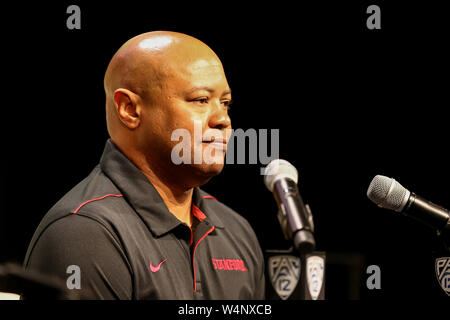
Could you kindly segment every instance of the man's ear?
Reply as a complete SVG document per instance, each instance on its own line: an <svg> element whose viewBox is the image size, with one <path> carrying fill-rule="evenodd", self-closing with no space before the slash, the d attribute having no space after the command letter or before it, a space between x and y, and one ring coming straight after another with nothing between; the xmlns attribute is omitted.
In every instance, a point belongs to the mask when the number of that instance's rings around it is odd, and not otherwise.
<svg viewBox="0 0 450 320"><path fill-rule="evenodd" d="M127 89L120 88L114 91L114 104L117 111L118 116L120 120L124 125L130 129L135 129L139 126L140 122L140 114L141 110L140 99L138 95Z"/></svg>

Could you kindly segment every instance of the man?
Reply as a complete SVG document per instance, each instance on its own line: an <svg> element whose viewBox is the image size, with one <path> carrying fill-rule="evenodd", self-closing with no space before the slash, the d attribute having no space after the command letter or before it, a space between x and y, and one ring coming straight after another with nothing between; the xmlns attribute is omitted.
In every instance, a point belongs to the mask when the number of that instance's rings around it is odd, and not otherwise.
<svg viewBox="0 0 450 320"><path fill-rule="evenodd" d="M112 58L105 75L106 110L107 126L110 136L99 164L90 175L67 194L47 213L34 235L25 258L25 267L67 279L68 287L99 299L264 299L264 266L262 253L253 230L245 219L207 193L198 188L221 172L231 124L228 112L231 94L220 60L210 48L195 38L179 33L158 31L142 34L126 42ZM172 151L181 143L172 139L173 133L180 128L190 133L190 140L182 143L190 148L177 154ZM192 160L179 164L179 157L186 158L189 152ZM199 155L209 155L209 161L197 161ZM202 135L195 134L200 125Z"/></svg>

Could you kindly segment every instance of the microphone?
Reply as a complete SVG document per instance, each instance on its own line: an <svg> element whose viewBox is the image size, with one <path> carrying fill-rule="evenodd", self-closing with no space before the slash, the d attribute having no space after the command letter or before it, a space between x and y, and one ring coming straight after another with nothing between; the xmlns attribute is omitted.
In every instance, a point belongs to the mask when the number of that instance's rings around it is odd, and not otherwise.
<svg viewBox="0 0 450 320"><path fill-rule="evenodd" d="M413 218L436 230L440 233L446 231L450 231L450 226L449 222L450 212L443 208L428 201L403 187L402 185L393 179L381 175L377 175L373 179L369 186L367 193L368 198L380 207L396 211Z"/></svg>
<svg viewBox="0 0 450 320"><path fill-rule="evenodd" d="M313 235L312 226L310 219L311 215L307 210L300 195L297 187L298 175L296 168L286 160L277 159L270 162L265 169L264 174L264 182L266 186L273 194L279 208L279 216L280 223L286 235L293 240L295 248L302 254L308 254L315 250L315 240Z"/></svg>

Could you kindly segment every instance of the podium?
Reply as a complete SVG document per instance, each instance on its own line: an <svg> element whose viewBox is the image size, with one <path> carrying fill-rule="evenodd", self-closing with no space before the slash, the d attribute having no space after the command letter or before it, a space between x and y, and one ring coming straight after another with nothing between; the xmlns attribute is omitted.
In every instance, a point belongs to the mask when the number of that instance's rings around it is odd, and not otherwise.
<svg viewBox="0 0 450 320"><path fill-rule="evenodd" d="M266 267L266 299L271 300L325 300L325 273L326 257L325 252L316 251L306 255L300 256L297 251L292 248L288 250L268 250L264 251Z"/></svg>

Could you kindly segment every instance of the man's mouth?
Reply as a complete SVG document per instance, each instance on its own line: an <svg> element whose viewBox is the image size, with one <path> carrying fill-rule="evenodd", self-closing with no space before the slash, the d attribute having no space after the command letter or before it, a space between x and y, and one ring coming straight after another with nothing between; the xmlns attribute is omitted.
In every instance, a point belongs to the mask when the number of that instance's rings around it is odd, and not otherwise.
<svg viewBox="0 0 450 320"><path fill-rule="evenodd" d="M227 140L223 138L219 138L211 137L211 138L203 140L202 143L205 144L206 144L211 147L216 149L220 149L224 151L226 151L227 147Z"/></svg>
<svg viewBox="0 0 450 320"><path fill-rule="evenodd" d="M202 142L205 143L210 143L225 144L225 145L227 144L227 140L223 138L219 138L211 137L211 138L203 140Z"/></svg>

